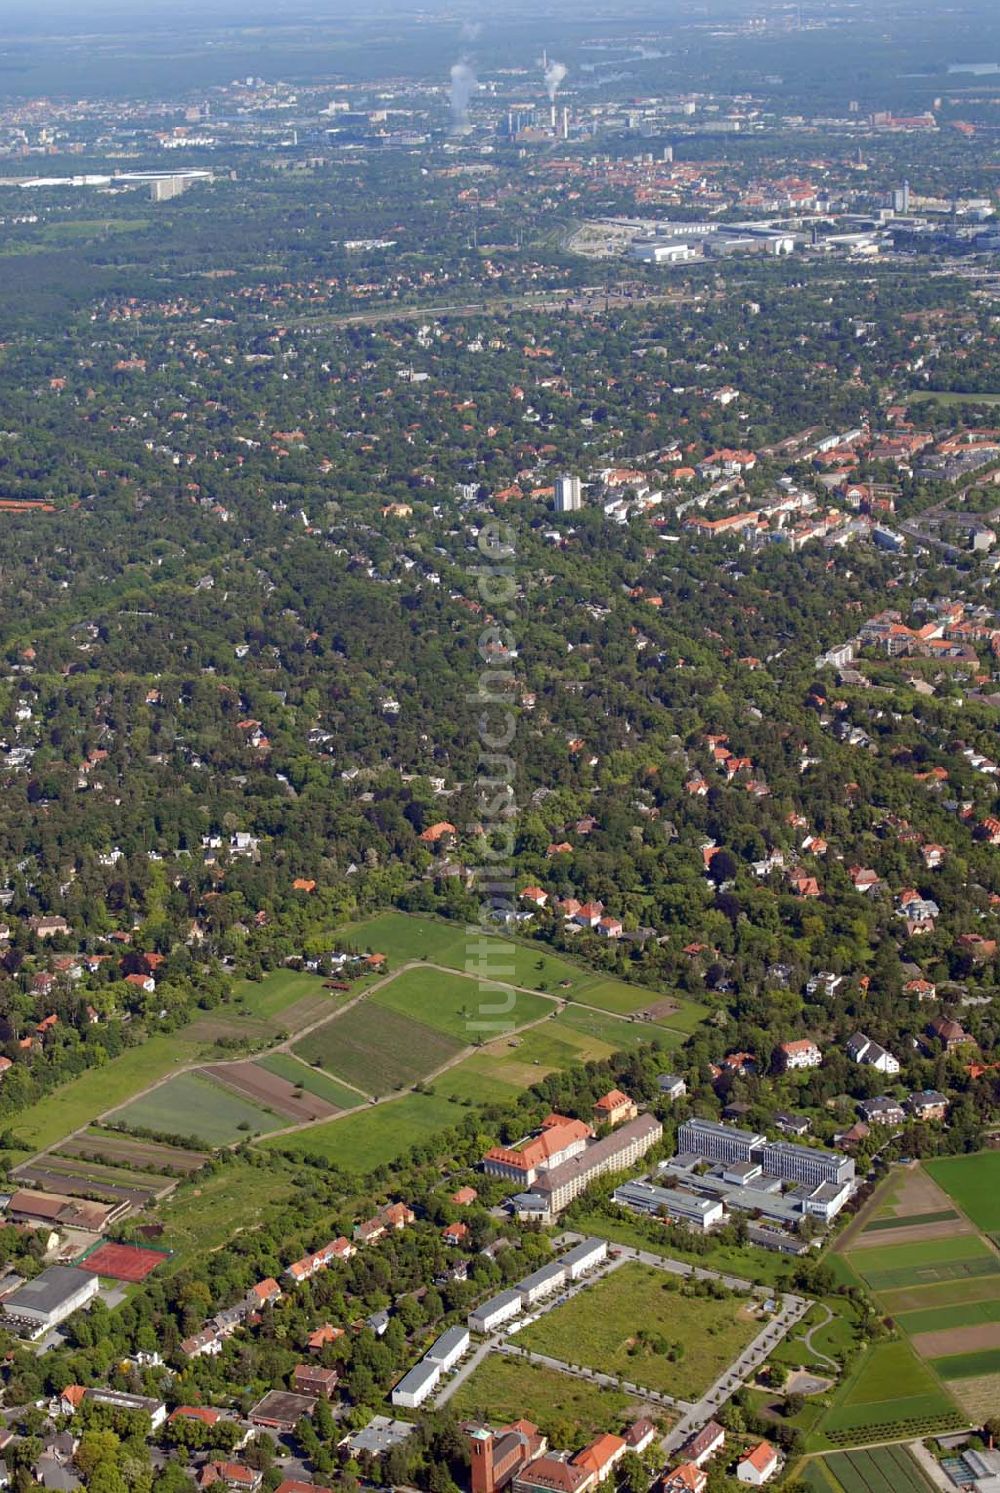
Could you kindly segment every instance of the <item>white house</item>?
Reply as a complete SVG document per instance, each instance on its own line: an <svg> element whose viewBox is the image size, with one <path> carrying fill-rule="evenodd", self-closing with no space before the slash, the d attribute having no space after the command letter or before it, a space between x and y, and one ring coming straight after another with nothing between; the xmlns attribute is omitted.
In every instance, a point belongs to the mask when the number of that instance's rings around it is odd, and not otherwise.
<svg viewBox="0 0 1000 1493"><path fill-rule="evenodd" d="M783 1069L787 1071L817 1067L822 1063L822 1054L816 1043L810 1039L797 1039L780 1044L779 1048Z"/></svg>
<svg viewBox="0 0 1000 1493"><path fill-rule="evenodd" d="M774 1447L766 1441L761 1441L741 1458L737 1465L736 1476L739 1481L755 1486L761 1486L773 1476L778 1467L779 1461L778 1455Z"/></svg>

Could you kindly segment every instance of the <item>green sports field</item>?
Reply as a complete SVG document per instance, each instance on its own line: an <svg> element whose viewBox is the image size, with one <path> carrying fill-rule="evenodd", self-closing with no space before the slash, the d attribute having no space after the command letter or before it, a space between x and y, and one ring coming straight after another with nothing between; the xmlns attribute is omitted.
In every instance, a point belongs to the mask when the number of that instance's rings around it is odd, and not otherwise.
<svg viewBox="0 0 1000 1493"><path fill-rule="evenodd" d="M210 1080L193 1073L183 1073L115 1112L115 1122L167 1136L174 1135L194 1139L212 1146L225 1145L279 1128L288 1123L286 1118L259 1108Z"/></svg>
<svg viewBox="0 0 1000 1493"><path fill-rule="evenodd" d="M989 1234L1000 1233L1000 1151L986 1151L968 1155L934 1159L925 1163L925 1169L944 1191L948 1193L978 1228Z"/></svg>

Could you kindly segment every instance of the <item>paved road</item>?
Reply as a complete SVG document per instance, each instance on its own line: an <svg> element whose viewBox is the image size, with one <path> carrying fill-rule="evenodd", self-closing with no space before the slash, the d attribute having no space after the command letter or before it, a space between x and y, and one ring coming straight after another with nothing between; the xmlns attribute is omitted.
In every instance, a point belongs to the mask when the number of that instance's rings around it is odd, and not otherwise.
<svg viewBox="0 0 1000 1493"><path fill-rule="evenodd" d="M724 1372L697 1403L681 1419L661 1442L661 1448L665 1454L673 1454L694 1433L706 1423L727 1399L753 1375L796 1323L809 1311L812 1302L787 1294L782 1299L781 1307L754 1340Z"/></svg>
<svg viewBox="0 0 1000 1493"><path fill-rule="evenodd" d="M815 1348L812 1341L813 1334L827 1326L833 1318L833 1311L823 1303L817 1303L826 1314L823 1320L814 1324L809 1330L802 1335L802 1340L805 1344L816 1361L830 1368L835 1374L840 1375L840 1366L836 1361Z"/></svg>
<svg viewBox="0 0 1000 1493"><path fill-rule="evenodd" d="M680 1420L660 1444L665 1454L673 1453L688 1437L701 1428L736 1390L752 1377L796 1323L802 1320L813 1304L810 1300L788 1293L780 1297L780 1307L752 1341L696 1403L687 1402L616 1377L520 1347L507 1328L480 1343L473 1354L441 1390L435 1401L437 1408L447 1403L491 1352L501 1352L609 1388L620 1389L635 1396L682 1412ZM533 1308L533 1315L542 1315L628 1261L637 1261L653 1268L692 1279L721 1281L731 1289L773 1299L775 1294L744 1280L629 1246L611 1244L616 1253L602 1269L571 1286L567 1292ZM575 1243L586 1236L568 1230L558 1237L559 1246Z"/></svg>

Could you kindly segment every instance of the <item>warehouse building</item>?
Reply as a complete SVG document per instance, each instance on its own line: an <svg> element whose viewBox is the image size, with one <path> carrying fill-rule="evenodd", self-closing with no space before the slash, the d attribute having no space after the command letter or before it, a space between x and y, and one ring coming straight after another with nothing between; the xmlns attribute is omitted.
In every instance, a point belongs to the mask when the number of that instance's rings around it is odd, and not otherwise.
<svg viewBox="0 0 1000 1493"><path fill-rule="evenodd" d="M99 1278L92 1273L69 1266L54 1265L49 1267L17 1289L3 1301L4 1319L12 1329L32 1338L38 1337L51 1330L92 1301L99 1292Z"/></svg>
<svg viewBox="0 0 1000 1493"><path fill-rule="evenodd" d="M626 1183L616 1189L612 1201L635 1210L666 1217L675 1222L683 1223L704 1233L724 1219L723 1203L717 1199L699 1197L686 1191L670 1189L639 1181Z"/></svg>

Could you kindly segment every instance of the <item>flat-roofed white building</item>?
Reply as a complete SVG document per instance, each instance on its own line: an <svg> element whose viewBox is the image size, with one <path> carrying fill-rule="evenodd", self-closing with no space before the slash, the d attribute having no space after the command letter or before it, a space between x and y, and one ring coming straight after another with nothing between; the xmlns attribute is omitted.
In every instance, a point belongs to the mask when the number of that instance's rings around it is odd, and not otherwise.
<svg viewBox="0 0 1000 1493"><path fill-rule="evenodd" d="M569 1280L575 1281L601 1263L607 1258L608 1249L607 1240L596 1238L588 1238L573 1247L559 1258Z"/></svg>
<svg viewBox="0 0 1000 1493"><path fill-rule="evenodd" d="M442 1371L440 1365L425 1358L405 1374L391 1392L392 1405L414 1408L423 1403L437 1386Z"/></svg>
<svg viewBox="0 0 1000 1493"><path fill-rule="evenodd" d="M467 1328L459 1326L453 1326L440 1335L425 1355L425 1360L438 1364L442 1373L448 1372L462 1357L470 1346L470 1334Z"/></svg>
<svg viewBox="0 0 1000 1493"><path fill-rule="evenodd" d="M520 1314L523 1310L523 1303L521 1293L518 1289L508 1289L489 1299L470 1313L467 1320L469 1328L473 1331L486 1334L493 1331L505 1322Z"/></svg>

